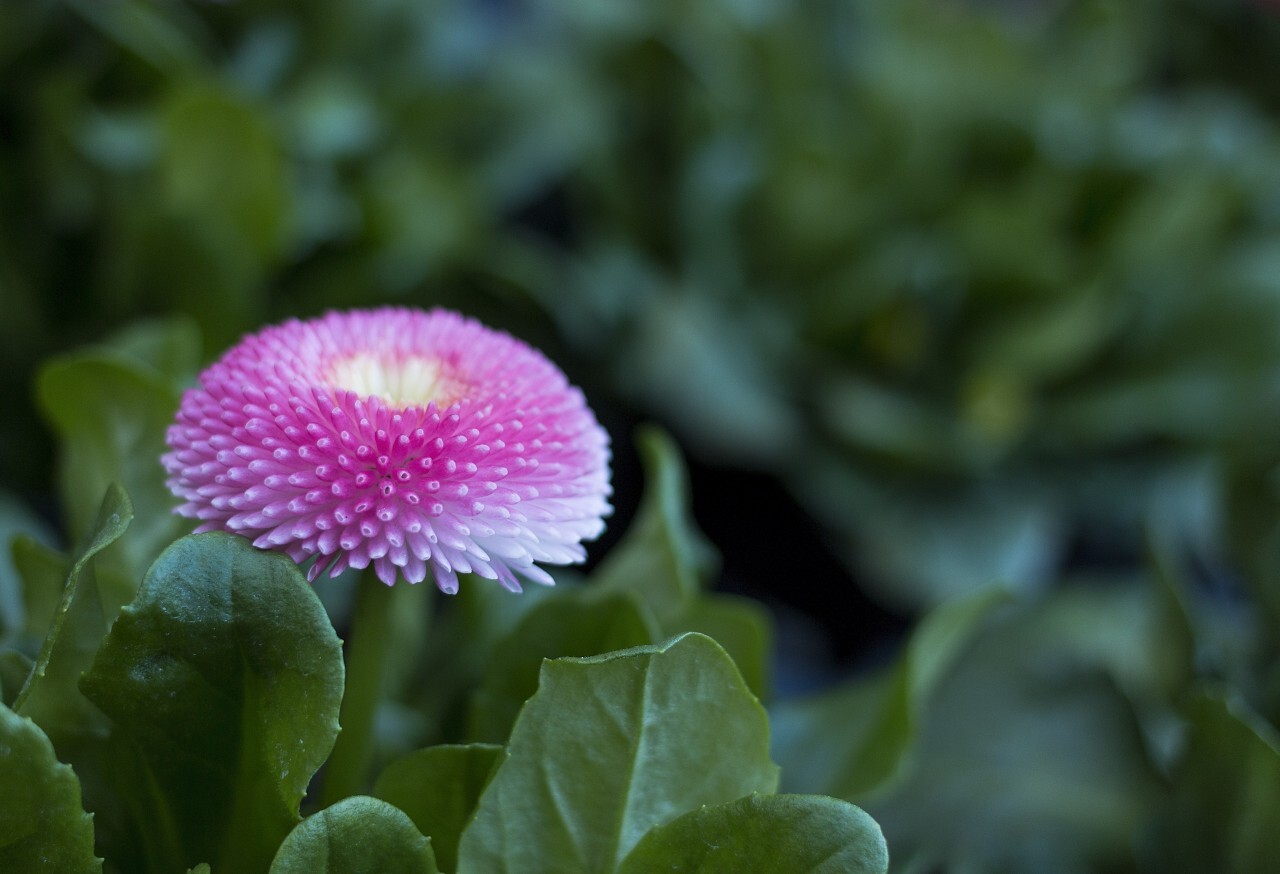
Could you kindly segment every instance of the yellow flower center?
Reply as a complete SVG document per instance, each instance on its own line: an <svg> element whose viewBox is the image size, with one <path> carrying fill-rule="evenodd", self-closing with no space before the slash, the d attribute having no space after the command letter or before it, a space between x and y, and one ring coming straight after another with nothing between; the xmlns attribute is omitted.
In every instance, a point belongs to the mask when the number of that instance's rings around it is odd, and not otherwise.
<svg viewBox="0 0 1280 874"><path fill-rule="evenodd" d="M465 385L450 375L438 359L419 356L381 356L375 353L361 353L334 363L331 369L331 380L337 386L363 396L377 396L395 410L418 405L422 407L433 401L442 409L460 400L465 393Z"/></svg>

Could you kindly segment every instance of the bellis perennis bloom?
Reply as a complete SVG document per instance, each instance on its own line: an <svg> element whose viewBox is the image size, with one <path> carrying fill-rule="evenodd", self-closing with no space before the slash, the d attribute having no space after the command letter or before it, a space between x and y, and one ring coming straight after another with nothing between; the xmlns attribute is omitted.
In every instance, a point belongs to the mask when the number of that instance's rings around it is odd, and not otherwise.
<svg viewBox="0 0 1280 874"><path fill-rule="evenodd" d="M198 531L227 530L249 537L259 547L282 550L300 563L316 556L308 577L372 565L381 581L393 585L399 573L412 584L425 579L429 567L441 591L456 593L459 572L473 572L519 592L517 576L548 585L554 581L534 563L565 564L584 560L582 541L598 536L609 511L609 440L578 391L548 359L520 341L451 312L384 308L289 322L247 337L206 370L184 398L166 439L171 449L163 458L170 488L185 501L176 512L201 520Z"/></svg>

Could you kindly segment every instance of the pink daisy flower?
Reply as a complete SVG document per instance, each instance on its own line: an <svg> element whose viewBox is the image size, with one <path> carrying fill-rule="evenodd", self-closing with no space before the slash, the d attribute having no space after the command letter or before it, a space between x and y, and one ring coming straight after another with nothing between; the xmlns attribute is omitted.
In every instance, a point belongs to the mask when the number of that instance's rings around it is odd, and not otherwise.
<svg viewBox="0 0 1280 874"><path fill-rule="evenodd" d="M441 591L457 593L457 573L472 572L519 592L516 575L550 586L554 580L534 563L567 564L584 560L583 541L597 537L609 512L609 440L580 393L546 357L522 342L452 312L386 308L287 322L247 337L199 376L199 384L185 393L162 460L173 492L186 501L175 512L202 521L196 531L227 530L251 538L256 546L284 551L300 564L315 556L308 578L371 565L388 586L401 574L410 584L424 580L429 567Z"/></svg>

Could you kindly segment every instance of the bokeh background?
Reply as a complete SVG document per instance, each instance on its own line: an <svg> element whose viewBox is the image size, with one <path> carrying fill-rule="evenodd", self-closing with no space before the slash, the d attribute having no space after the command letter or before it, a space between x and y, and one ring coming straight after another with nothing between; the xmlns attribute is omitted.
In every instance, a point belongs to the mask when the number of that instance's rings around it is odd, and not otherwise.
<svg viewBox="0 0 1280 874"><path fill-rule="evenodd" d="M179 2L175 0L9 0L0 6L0 464L6 526L58 528L66 511L54 481L56 437L83 425L52 413L57 378L37 378L42 363L90 344L135 375L139 391L171 390L245 332L287 317L382 303L454 307L539 345L580 384L615 438L617 522L597 557L634 512L642 479L630 435L645 420L667 427L689 454L695 517L722 554L720 587L766 600L779 621L778 695L796 695L889 662L932 608L992 587L1007 589L1072 643L1050 663L1106 672L1138 712L1177 698L1154 641L1167 629L1151 580L1174 585L1197 629L1199 672L1247 701L1267 739L1280 712L1280 479L1280 5L1264 0L705 0L697 3L600 0L432 0ZM953 810L940 792L873 810L903 847ZM147 478L155 429L111 423ZM1142 723L1158 772L1178 733ZM1021 664L1046 631L1023 633L993 665ZM1091 866L1120 840L1109 834L1081 850ZM1038 837L1012 866L1037 871ZM966 840L948 835L926 869ZM85 423L117 415L85 406Z"/></svg>

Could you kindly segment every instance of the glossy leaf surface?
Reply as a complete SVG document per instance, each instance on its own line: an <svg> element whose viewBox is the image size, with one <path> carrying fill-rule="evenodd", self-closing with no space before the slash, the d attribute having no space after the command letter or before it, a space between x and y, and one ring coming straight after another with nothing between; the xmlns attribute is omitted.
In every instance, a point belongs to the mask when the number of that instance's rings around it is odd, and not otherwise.
<svg viewBox="0 0 1280 874"><path fill-rule="evenodd" d="M759 874L883 874L888 868L888 850L880 830L870 816L852 804L824 796L782 795L766 796L752 795L724 804L698 808L652 830L637 845L620 866L618 874L643 874L660 871L697 872L701 874L736 874L747 871Z"/></svg>
<svg viewBox="0 0 1280 874"><path fill-rule="evenodd" d="M81 685L86 695L113 720L120 759L133 765L121 768L116 789L128 800L135 820L142 824L152 863L177 869L209 859L214 870L255 870L266 866L279 843L297 821L299 804L310 780L333 746L343 679L340 644L316 596L295 564L285 556L258 551L242 538L216 532L184 538L165 551L150 570L135 601L123 611Z"/></svg>
<svg viewBox="0 0 1280 874"><path fill-rule="evenodd" d="M18 715L7 707L0 706L0 870L33 874L88 874L102 871L102 860L95 857L93 819L82 807L79 781L70 767L58 761L48 738L34 722Z"/></svg>
<svg viewBox="0 0 1280 874"><path fill-rule="evenodd" d="M769 793L777 786L777 767L769 760L767 717L724 651L707 637L690 633L663 644L589 658L556 660L545 663L538 691L526 704L512 732L506 759L481 797L474 821L464 831L459 852L459 873L545 870L596 872L613 870L649 829L699 805L726 802L754 792Z"/></svg>
<svg viewBox="0 0 1280 874"><path fill-rule="evenodd" d="M270 867L271 874L439 874L430 840L422 835L404 812L384 801L365 796L351 796L305 819L284 840Z"/></svg>

